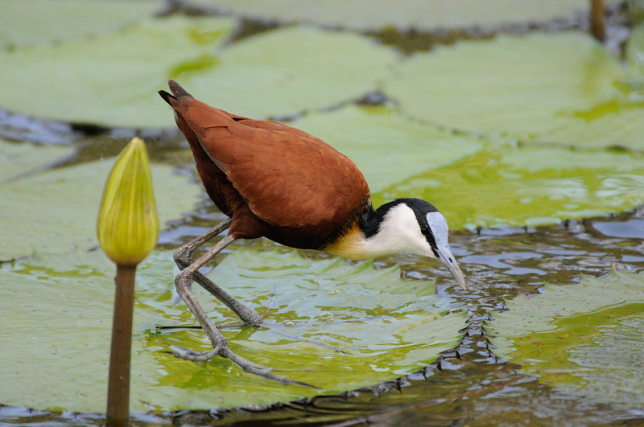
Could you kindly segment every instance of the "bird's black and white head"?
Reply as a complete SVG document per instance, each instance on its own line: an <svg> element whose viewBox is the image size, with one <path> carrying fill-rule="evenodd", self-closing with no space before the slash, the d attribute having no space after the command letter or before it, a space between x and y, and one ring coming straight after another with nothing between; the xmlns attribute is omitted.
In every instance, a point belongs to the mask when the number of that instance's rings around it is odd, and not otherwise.
<svg viewBox="0 0 644 427"><path fill-rule="evenodd" d="M431 204L423 200L410 198L405 198L392 201L364 215L358 223L358 227L334 244L328 247L327 251L352 259L361 259L372 258L399 253L407 253L425 256L439 259L451 272L462 288L467 289L463 274L449 247L448 240L449 229L444 216Z"/></svg>

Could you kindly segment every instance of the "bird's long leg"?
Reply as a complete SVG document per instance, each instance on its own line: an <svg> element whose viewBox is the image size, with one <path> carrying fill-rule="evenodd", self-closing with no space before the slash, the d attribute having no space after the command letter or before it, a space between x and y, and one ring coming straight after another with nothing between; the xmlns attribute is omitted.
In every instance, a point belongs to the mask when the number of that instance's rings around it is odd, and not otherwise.
<svg viewBox="0 0 644 427"><path fill-rule="evenodd" d="M181 271L190 265L192 261L191 258L194 251L226 229L230 227L233 219L227 218L202 235L176 249L173 256L176 264Z"/></svg>
<svg viewBox="0 0 644 427"><path fill-rule="evenodd" d="M262 322L262 317L253 310L241 303L201 273L195 270L193 274L193 280L200 284L206 290L214 296L238 315L245 325L259 326ZM208 241L215 237L224 230L230 227L232 220L227 218L206 233L187 243L175 250L174 255L174 260L179 269L183 271L191 264L191 258L194 251Z"/></svg>
<svg viewBox="0 0 644 427"><path fill-rule="evenodd" d="M245 371L287 384L297 384L312 387L308 384L271 374L270 369L249 361L242 357L237 355L230 350L226 340L203 309L192 292L192 283L198 270L227 246L235 240L229 234L205 254L180 272L175 279L175 285L178 292L194 316L199 322L213 344L213 349L206 352L198 352L176 348L174 355L180 358L193 361L207 361L218 355L229 359L239 366Z"/></svg>

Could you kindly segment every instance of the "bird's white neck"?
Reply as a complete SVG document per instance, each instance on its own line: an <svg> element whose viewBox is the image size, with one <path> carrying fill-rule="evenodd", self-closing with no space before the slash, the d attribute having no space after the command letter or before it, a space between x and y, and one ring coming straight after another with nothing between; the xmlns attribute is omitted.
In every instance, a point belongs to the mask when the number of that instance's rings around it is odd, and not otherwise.
<svg viewBox="0 0 644 427"><path fill-rule="evenodd" d="M350 259L367 259L399 253L409 253L433 257L434 255L429 244L422 234L418 221L412 209L405 204L399 204L388 210L378 225L378 232L368 237L363 230L356 226L351 229L337 241L326 247L325 251Z"/></svg>

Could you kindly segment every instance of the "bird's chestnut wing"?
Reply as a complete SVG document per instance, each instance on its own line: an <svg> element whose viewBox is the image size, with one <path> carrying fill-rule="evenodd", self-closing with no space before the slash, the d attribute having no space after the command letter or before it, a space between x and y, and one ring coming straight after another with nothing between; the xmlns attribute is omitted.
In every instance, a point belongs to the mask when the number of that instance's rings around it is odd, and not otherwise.
<svg viewBox="0 0 644 427"><path fill-rule="evenodd" d="M250 208L259 218L276 225L288 227L336 223L340 226L364 201L369 195L369 189L363 175L352 161L321 140L305 132L277 122L253 120L231 115L193 99L189 99L190 104L183 108L183 117L197 136L204 150L222 171L247 202Z"/></svg>

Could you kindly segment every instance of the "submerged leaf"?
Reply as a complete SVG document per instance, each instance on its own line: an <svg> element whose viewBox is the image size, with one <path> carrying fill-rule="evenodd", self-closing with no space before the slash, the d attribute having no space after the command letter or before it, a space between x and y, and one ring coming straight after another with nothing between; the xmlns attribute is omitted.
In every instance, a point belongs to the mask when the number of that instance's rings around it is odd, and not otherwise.
<svg viewBox="0 0 644 427"><path fill-rule="evenodd" d="M322 391L296 386L287 386L242 371L221 357L206 363L186 362L166 353L170 345L206 350L210 344L202 330L172 331L159 336L152 333L154 324L182 325L195 323L187 307L174 304L172 253L155 251L138 267L132 367L132 412L222 408L288 401L321 393L335 393L392 379L414 371L435 360L441 352L457 346L464 323L463 313L441 314L456 306L452 299L435 297L433 283L419 280L401 280L399 268L374 269L369 262L350 266L342 259L306 260L296 253L237 251L229 255L210 275L219 285L262 314L269 308L266 328L224 329L224 333L232 349L244 357L273 368L289 370L279 374L320 386ZM0 264L0 319L3 350L0 354L0 402L4 404L85 412L103 412L105 403L109 334L113 294L113 267L99 252L76 251L59 255L38 255L11 265ZM194 284L197 295L217 323L238 323L239 318Z"/></svg>
<svg viewBox="0 0 644 427"><path fill-rule="evenodd" d="M76 246L87 248L96 245L96 209L99 204L105 180L114 161L109 159L73 166L50 170L7 181L0 182L0 223L0 261L26 256L36 249L56 253L65 252ZM180 219L182 212L192 209L201 191L200 187L185 177L175 174L169 165L152 165L152 174L157 190L157 203L161 225L172 219ZM53 150L53 147L36 147L25 145L16 151L12 144L0 143L0 153L22 152L19 159L34 155L33 159L41 159L41 153L49 154L60 151L68 154L68 149Z"/></svg>
<svg viewBox="0 0 644 427"><path fill-rule="evenodd" d="M567 391L582 394L596 402L637 406L644 404L644 341L640 333L644 325L644 274L613 272L609 277L601 279L582 277L581 283L570 285L547 285L542 295L529 297L521 296L507 303L509 310L493 314L496 320L488 327L494 335L492 341L497 348L494 352L500 357L522 365L524 372L540 377L540 381Z"/></svg>

